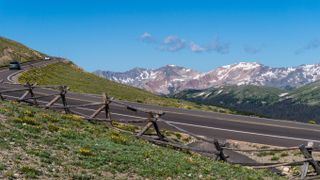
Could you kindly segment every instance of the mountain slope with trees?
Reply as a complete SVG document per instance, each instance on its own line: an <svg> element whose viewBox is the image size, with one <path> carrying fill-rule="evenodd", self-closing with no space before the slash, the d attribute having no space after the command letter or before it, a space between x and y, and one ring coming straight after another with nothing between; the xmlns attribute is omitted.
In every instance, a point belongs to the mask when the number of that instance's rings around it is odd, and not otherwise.
<svg viewBox="0 0 320 180"><path fill-rule="evenodd" d="M172 95L171 97L195 102L200 104L213 105L232 109L243 113L244 114L254 114L260 116L279 119L283 119L307 122L315 122L320 123L320 83L318 80L317 82L309 84L293 90L289 91L279 89L270 87L246 85L238 86L227 86L202 90L186 90Z"/></svg>

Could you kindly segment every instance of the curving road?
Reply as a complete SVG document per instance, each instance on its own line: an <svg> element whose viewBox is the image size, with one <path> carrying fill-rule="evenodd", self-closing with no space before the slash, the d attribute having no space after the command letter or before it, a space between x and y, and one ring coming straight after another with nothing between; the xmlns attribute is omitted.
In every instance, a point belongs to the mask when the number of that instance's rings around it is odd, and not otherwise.
<svg viewBox="0 0 320 180"><path fill-rule="evenodd" d="M173 124L196 134L209 137L213 137L223 139L230 139L258 143L272 145L290 147L313 141L318 147L320 143L320 126L282 120L277 120L237 115L231 115L219 113L163 107L133 103L129 103L138 107L165 111L166 115L162 118L168 120ZM57 60L52 60L48 61L33 61L22 65L23 71L11 71L6 68L0 68L0 79L2 79L6 82L13 82L15 75L34 66L42 66L59 61ZM96 95L73 93L67 93L68 105L75 105L101 101L101 97ZM144 114L129 111L122 107L113 104L111 107L112 117L120 119L146 117ZM88 108L77 108L76 111L86 114L92 114L97 107L92 107ZM53 90L39 88L34 91L38 94L51 94L56 92ZM1 83L0 86L0 90L20 87L20 85ZM21 96L23 92L15 93L5 94L6 98L11 99L16 98ZM39 103L45 103L50 101L50 98L43 98Z"/></svg>

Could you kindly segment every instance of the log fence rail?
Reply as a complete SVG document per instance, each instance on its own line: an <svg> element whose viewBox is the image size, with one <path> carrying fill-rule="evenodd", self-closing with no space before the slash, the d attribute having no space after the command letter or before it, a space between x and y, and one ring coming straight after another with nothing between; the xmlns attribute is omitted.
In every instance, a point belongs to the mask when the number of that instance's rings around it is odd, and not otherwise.
<svg viewBox="0 0 320 180"><path fill-rule="evenodd" d="M214 155L216 160L228 162L228 157L224 152L224 150L230 150L240 152L252 152L275 151L281 151L300 150L305 159L300 161L269 163L248 163L244 162L240 163L234 163L246 166L250 166L253 168L260 169L273 168L283 166L294 166L301 165L301 179L311 179L320 177L320 166L319 161L315 160L311 152L320 151L319 149L313 147L313 143L309 143L308 146L302 145L295 147L268 149L239 149L226 147L224 143L221 143L218 139L199 136L180 127L174 125L173 123L162 118L165 114L165 112L132 106L109 97L106 93L102 95L102 101L84 104L74 105L68 105L67 100L68 100L67 93L69 89L67 86L39 86L36 84L27 83L19 88L0 90L0 100L2 101L7 100L7 93L20 92L24 92L21 96L14 99L19 102L25 102L29 104L47 109L64 110L65 113L70 113L78 115L89 121L98 121L107 122L111 127L119 131L132 134L139 138L161 146L169 146L177 149L209 154ZM161 131L158 123L162 123L178 131L186 134L200 141L212 144L214 145L215 149L209 150L202 150L204 149L189 146L166 137ZM110 109L110 105L111 103L119 105L133 112L141 112L146 114L146 118L116 119L112 119L112 113ZM133 124L137 123L140 125L145 124L138 133L134 134L130 131L126 131L115 126L114 122L123 123L128 123ZM79 112L73 109L88 107L93 107L95 106L99 106L90 116ZM56 93L41 95L35 95L37 94L34 90L38 88L48 88L55 89ZM45 104L38 103L38 100L44 98L48 98L53 97L50 101ZM307 175L310 166L312 167L316 175L309 177ZM145 133L152 128L156 134L151 136ZM0 79L0 84L3 83Z"/></svg>

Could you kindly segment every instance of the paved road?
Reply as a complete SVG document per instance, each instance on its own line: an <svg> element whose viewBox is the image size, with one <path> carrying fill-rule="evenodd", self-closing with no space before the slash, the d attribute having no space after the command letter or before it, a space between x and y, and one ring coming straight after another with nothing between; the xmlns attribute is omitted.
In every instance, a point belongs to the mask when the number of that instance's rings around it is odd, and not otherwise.
<svg viewBox="0 0 320 180"><path fill-rule="evenodd" d="M303 143L305 144L309 141L312 141L319 146L320 142L320 126L289 121L268 119L236 115L229 115L220 113L191 110L163 107L133 103L129 103L138 107L165 111L166 115L162 118L168 120L173 124L183 128L196 134L211 137L223 139L231 139L258 143L281 146L286 146L286 147L299 145ZM96 95L73 93L67 93L68 105L75 105L101 101L101 96ZM111 108L112 116L115 118L122 119L146 117L146 115L142 113L135 113L117 105L112 105ZM6 82L10 82L15 75L21 71L10 71L6 68L2 68L0 71L0 79L2 79ZM23 65L23 70L26 70L32 66L42 66L49 63L53 63L57 60L51 60L49 61L38 61L27 63ZM89 108L80 108L74 110L86 114L92 114L97 107L91 107ZM39 88L35 90L36 93L41 94L50 94L56 92L52 90ZM5 89L18 87L20 85L0 84L0 90ZM21 96L23 92L15 93L6 94L8 98L12 98ZM50 101L50 98L44 98L39 102L44 103ZM160 125L167 129L168 127L164 125Z"/></svg>

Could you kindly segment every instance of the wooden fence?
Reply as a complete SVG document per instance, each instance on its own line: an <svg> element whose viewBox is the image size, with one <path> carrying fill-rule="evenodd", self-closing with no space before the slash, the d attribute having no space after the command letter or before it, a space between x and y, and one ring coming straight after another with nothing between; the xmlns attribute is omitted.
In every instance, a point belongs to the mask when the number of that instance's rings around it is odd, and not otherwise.
<svg viewBox="0 0 320 180"><path fill-rule="evenodd" d="M214 155L216 160L228 162L229 157L225 155L224 150L229 150L243 152L281 151L298 150L302 153L305 159L300 161L269 163L251 163L243 162L238 164L258 169L274 168L282 166L296 166L301 165L301 179L315 179L320 178L320 170L319 161L315 160L311 153L315 151L320 151L319 149L313 147L313 143L309 143L308 146L302 145L295 147L272 149L242 149L228 148L225 144L221 143L218 139L202 137L177 126L162 118L165 114L164 112L136 107L122 102L109 97L105 94L103 94L101 102L95 102L86 104L72 105L68 105L67 93L69 88L66 86L38 86L34 84L27 83L27 84L19 86L19 88L6 89L0 91L0 100L4 101L9 97L19 102L24 102L36 106L48 109L62 110L66 113L70 113L78 115L87 120L92 121L98 121L107 122L113 129L126 133L131 133L137 137L162 146L169 146L176 149L184 150ZM188 135L200 141L213 144L215 148L211 150L206 150L186 145L181 142L166 137L161 131L158 123L162 123L170 127ZM113 119L110 109L110 105L112 103L131 111L144 113L147 118L119 119ZM115 124L117 122L122 123L126 123L143 125L141 129L138 133L135 133L118 128ZM35 95L38 93L34 90L38 88L50 88L55 89L52 94L40 95ZM76 111L77 108L92 107L98 107L93 113L89 115ZM39 103L38 99L48 98L52 96L52 99L45 103ZM309 170L309 167L312 167L315 175L310 177L306 176ZM22 92L21 96L19 97L8 96L8 94L17 92ZM150 129L154 130L155 134L151 134L146 133Z"/></svg>

